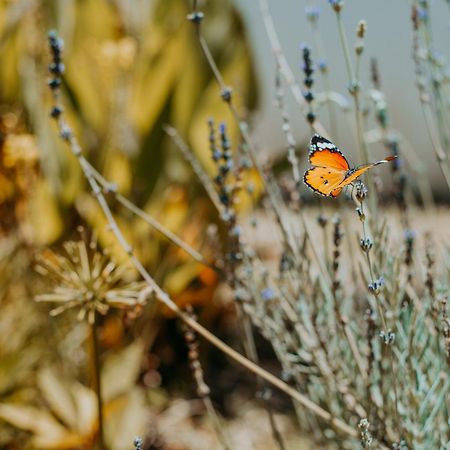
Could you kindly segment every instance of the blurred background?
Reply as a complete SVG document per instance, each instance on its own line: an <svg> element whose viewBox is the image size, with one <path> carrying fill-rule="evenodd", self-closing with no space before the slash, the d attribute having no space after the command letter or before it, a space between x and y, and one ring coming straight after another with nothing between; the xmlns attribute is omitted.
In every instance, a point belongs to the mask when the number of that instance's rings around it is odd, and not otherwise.
<svg viewBox="0 0 450 450"><path fill-rule="evenodd" d="M417 91L416 80L412 51L411 3L406 1L393 2L386 0L375 2L363 0L356 2L346 2L343 19L352 52L357 24L362 19L367 21L367 29L361 73L362 88L371 88L370 73L370 60L376 58L380 75L381 88L386 97L392 126L400 131L426 165L434 189L448 202L448 191L435 158L424 122ZM325 0L317 2L290 0L280 2L269 0L268 4L281 45L298 81L302 81L301 45L306 44L313 48L312 56L317 64L320 59L328 63L331 88L343 94L351 105L351 98L347 93L348 79L342 50L340 45L335 15ZM282 131L279 111L274 107L275 89L275 63L260 13L259 2L251 0L236 0L245 21L255 61L260 89L260 106L252 119L255 134L262 149L270 153L283 148L285 139ZM450 37L450 25L447 1L431 0L430 19L433 31L433 44L438 57L448 61L450 57L449 41ZM348 133L340 133L335 143L347 154L351 154L357 164L357 154L351 122L352 112L338 114L339 130L349 129ZM293 124L294 133L298 141L306 145L309 139L309 130L291 95L286 95ZM312 6L319 11L318 26L320 36L315 38L305 13L305 9ZM380 159L384 154L384 148L375 146L372 152L373 160ZM319 119L329 128L328 117L324 109Z"/></svg>
<svg viewBox="0 0 450 450"><path fill-rule="evenodd" d="M218 219L195 175L161 127L165 124L174 125L209 173L213 173L208 140L208 118L229 122L228 130L234 143L237 132L200 49L191 23L186 20L191 4L178 1L16 1L0 1L0 178L0 308L0 448L91 448L96 427L95 396L92 390L92 362L87 322L77 320L77 310L52 318L48 314L52 306L34 302L35 295L48 293L54 286L54 278L36 273L37 261L50 246L55 252L48 261L65 252L62 245L69 240L98 242L97 251L125 267L127 258L112 236L95 198L91 195L76 160L65 145L49 115L51 104L47 67L51 60L46 33L55 29L64 40L64 85L62 92L66 117L79 139L88 160L126 196L195 248L203 248L206 257L213 257L222 246L216 232L208 234L204 230ZM196 397L187 359L187 351L179 325L169 313L155 304L139 312L110 311L100 322L100 346L106 389L110 413L106 425L109 448L130 448L135 435L150 433L151 415L167 409L167 434L175 423L194 420L190 404L180 404L174 410L168 409L173 398ZM233 307L213 298L219 279L212 270L199 264L108 197L123 232L148 270L179 306L204 305L200 318L207 326L216 327L225 335L236 331L230 328ZM247 118L257 103L257 85L253 59L241 15L231 1L205 3L208 19L203 30L221 70L235 90L240 114ZM226 377L214 393L225 414L234 408L223 403L223 393L234 381ZM219 379L226 358L216 353L206 369ZM186 430L210 449L212 430L196 435L192 423ZM122 278L132 282L138 277L131 269ZM83 404L74 407L76 398Z"/></svg>

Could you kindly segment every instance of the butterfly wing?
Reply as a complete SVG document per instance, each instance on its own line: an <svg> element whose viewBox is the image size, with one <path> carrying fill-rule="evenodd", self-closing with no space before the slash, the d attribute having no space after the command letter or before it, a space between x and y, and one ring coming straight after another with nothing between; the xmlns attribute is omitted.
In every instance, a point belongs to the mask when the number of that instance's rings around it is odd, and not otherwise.
<svg viewBox="0 0 450 450"><path fill-rule="evenodd" d="M396 156L390 156L385 159L377 162L361 166L360 166L353 171L345 177L345 178L339 186L341 188L342 188L350 184L363 174L368 170L378 165L386 163L396 159Z"/></svg>
<svg viewBox="0 0 450 450"><path fill-rule="evenodd" d="M310 145L309 160L313 167L306 171L304 177L304 181L313 191L322 195L336 197L343 189L338 187L345 179L346 174L349 169L349 165L346 159L340 151L332 142L317 134L315 134L311 139Z"/></svg>
<svg viewBox="0 0 450 450"><path fill-rule="evenodd" d="M327 168L333 168L339 170L346 171L350 169L348 162L340 151L332 142L317 134L315 134L311 139L310 145L309 160L312 165Z"/></svg>
<svg viewBox="0 0 450 450"><path fill-rule="evenodd" d="M304 177L304 181L313 191L322 195L336 197L340 193L342 189L340 186L345 179L346 172L342 170L329 167L313 167L305 172Z"/></svg>

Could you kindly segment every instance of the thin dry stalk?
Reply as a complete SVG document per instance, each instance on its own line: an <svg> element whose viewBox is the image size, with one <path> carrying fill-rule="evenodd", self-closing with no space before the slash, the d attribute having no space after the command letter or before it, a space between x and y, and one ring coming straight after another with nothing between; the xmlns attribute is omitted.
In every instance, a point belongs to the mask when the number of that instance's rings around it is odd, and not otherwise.
<svg viewBox="0 0 450 450"><path fill-rule="evenodd" d="M210 395L210 389L204 379L204 373L199 358L199 344L195 334L192 329L185 325L184 330L184 336L186 344L188 348L188 357L190 362L190 366L197 388L197 394L202 400L209 417L223 448L226 450L231 450L232 448L227 435L212 402ZM192 308L189 306L186 310L187 313L193 320L197 320Z"/></svg>

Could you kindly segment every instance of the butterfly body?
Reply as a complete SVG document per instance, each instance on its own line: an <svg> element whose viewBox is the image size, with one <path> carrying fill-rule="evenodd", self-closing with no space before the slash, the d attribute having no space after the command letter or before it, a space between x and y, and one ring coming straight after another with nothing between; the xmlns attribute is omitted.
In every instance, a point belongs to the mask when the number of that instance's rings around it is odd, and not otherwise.
<svg viewBox="0 0 450 450"><path fill-rule="evenodd" d="M383 160L354 168L350 168L349 163L340 150L331 142L316 133L311 139L309 157L312 167L305 172L304 177L304 183L315 192L321 195L331 197L337 197L345 186L352 184L361 175L368 170L378 165L394 160L396 157L390 156Z"/></svg>

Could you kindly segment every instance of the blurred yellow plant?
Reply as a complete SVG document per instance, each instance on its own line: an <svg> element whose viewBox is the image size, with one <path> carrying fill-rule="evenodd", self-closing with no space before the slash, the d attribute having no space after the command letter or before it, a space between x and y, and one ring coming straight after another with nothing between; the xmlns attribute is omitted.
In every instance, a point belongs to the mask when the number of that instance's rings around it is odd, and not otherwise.
<svg viewBox="0 0 450 450"><path fill-rule="evenodd" d="M47 408L15 403L0 403L0 418L18 428L31 432L31 447L39 449L68 449L91 448L98 430L97 415L97 402L95 392L80 383L66 378L54 368L46 367L38 371L37 386ZM136 386L136 380L140 370L144 348L141 342L136 341L120 352L106 359L102 373L102 381L104 396L104 415L107 445L110 450L128 450L133 439L137 435L143 434L148 425L149 413L145 403L145 390Z"/></svg>

